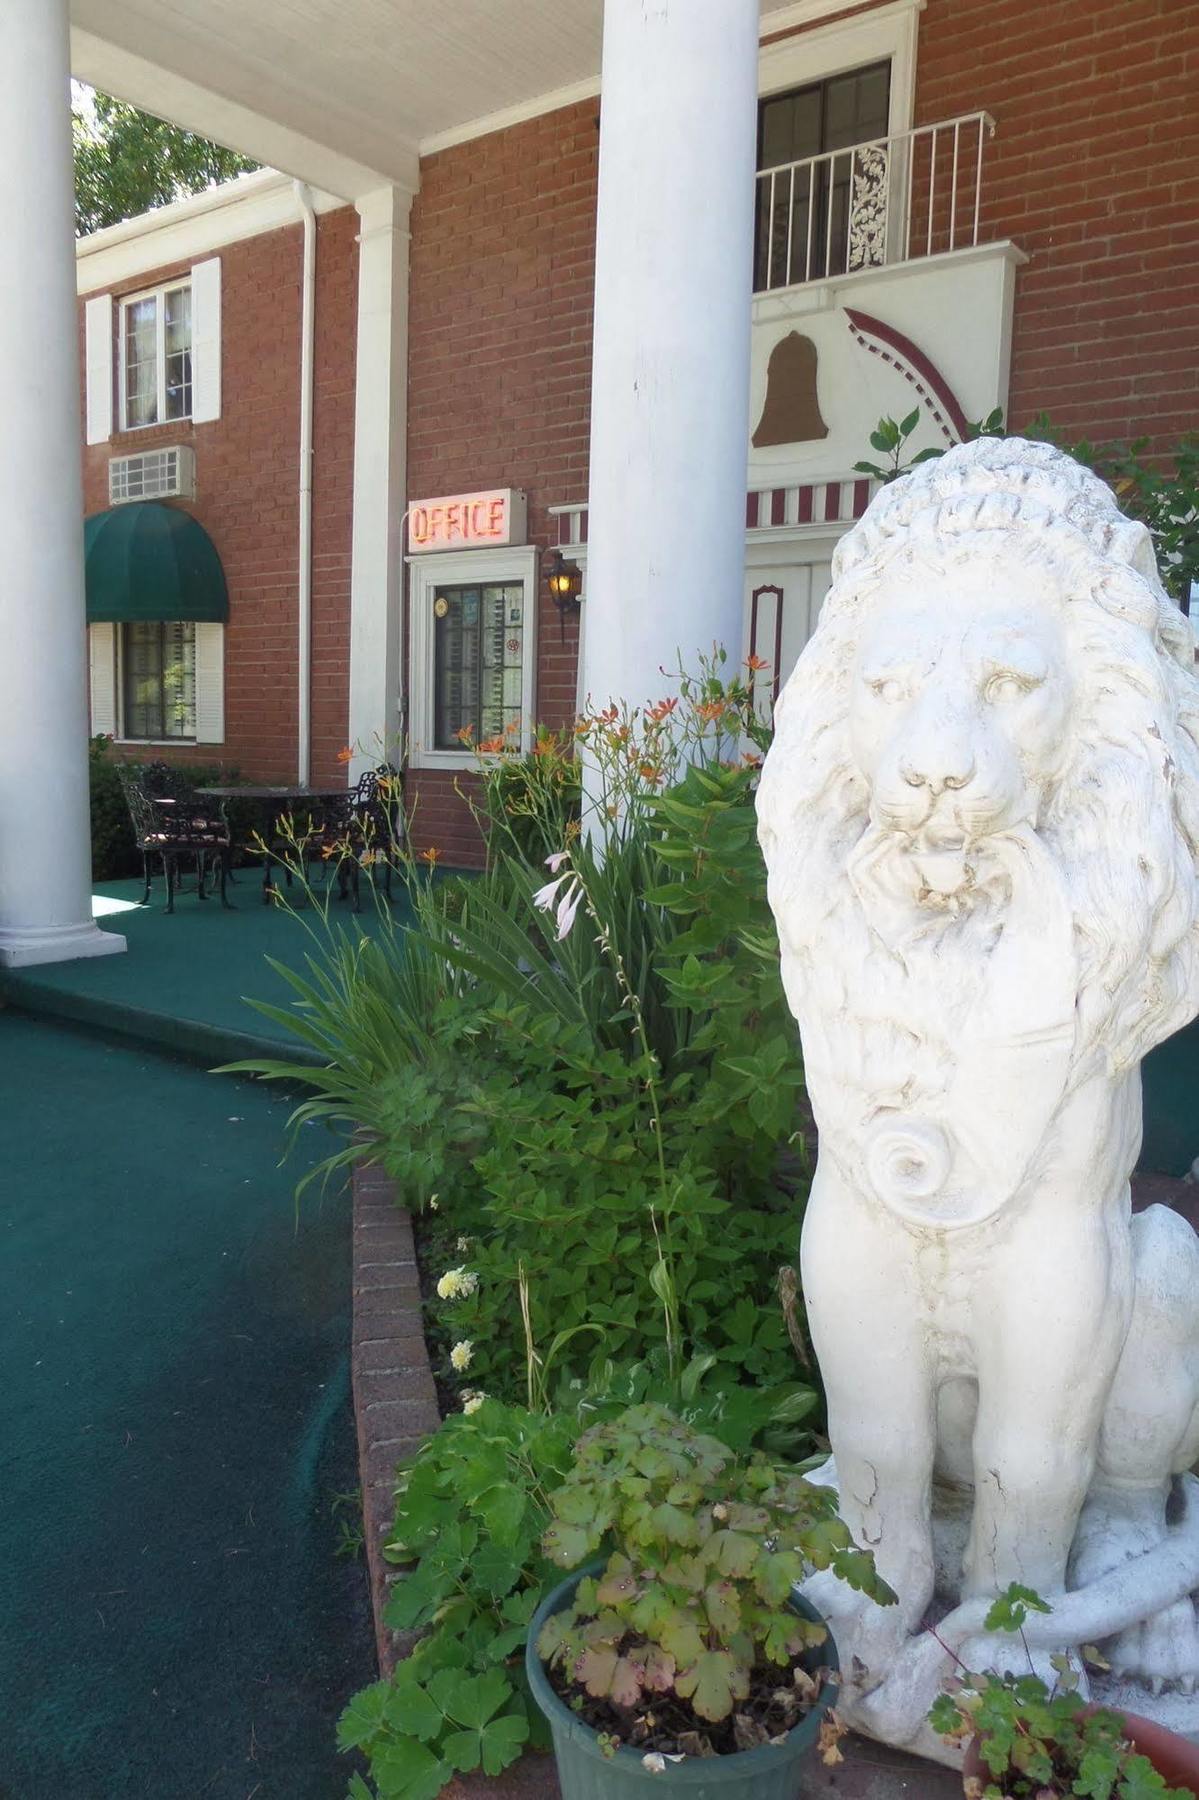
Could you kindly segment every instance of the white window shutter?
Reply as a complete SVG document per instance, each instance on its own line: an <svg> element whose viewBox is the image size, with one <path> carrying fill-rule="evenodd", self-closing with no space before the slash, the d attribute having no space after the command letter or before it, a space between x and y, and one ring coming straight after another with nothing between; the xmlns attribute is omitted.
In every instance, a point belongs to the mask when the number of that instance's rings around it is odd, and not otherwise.
<svg viewBox="0 0 1199 1800"><path fill-rule="evenodd" d="M88 300L85 306L85 352L86 440L88 444L106 442L112 434L113 408L113 306L111 294L104 294Z"/></svg>
<svg viewBox="0 0 1199 1800"><path fill-rule="evenodd" d="M224 624L198 621L195 627L195 706L197 743L224 743Z"/></svg>
<svg viewBox="0 0 1199 1800"><path fill-rule="evenodd" d="M219 258L212 258L191 267L192 364L192 419L197 423L219 419L221 412L221 263Z"/></svg>
<svg viewBox="0 0 1199 1800"><path fill-rule="evenodd" d="M111 623L98 623L88 627L91 731L93 735L104 733L115 736L117 731L115 652L115 626Z"/></svg>

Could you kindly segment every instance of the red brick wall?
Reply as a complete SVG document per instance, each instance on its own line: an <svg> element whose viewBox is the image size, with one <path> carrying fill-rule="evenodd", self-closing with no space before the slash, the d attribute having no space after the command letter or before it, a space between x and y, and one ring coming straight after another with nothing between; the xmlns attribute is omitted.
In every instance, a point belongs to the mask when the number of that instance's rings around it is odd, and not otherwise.
<svg viewBox="0 0 1199 1800"><path fill-rule="evenodd" d="M188 420L114 435L109 442L83 448L85 512L107 508L109 457L166 443L191 444L195 449L197 499L186 504L212 537L226 571L230 600L225 662L225 744L220 750L189 745L164 752L177 760L221 760L250 778L286 782L296 779L299 376L303 228L298 224L221 248L222 278L222 414L219 420L193 426ZM345 207L318 218L313 486L312 767L314 781L342 783L345 769L335 759L346 741L357 261L355 210ZM112 289L116 299L187 272L184 264L140 274Z"/></svg>
<svg viewBox="0 0 1199 1800"><path fill-rule="evenodd" d="M985 148L983 235L1012 238L1031 256L1017 283L1009 419L1018 428L1042 409L1071 436L1101 439L1149 435L1162 451L1197 424L1199 332L1199 126L1193 99L1199 76L1199 10L1184 0L931 0L920 18L916 123L927 123L984 107L997 119L997 137Z"/></svg>
<svg viewBox="0 0 1199 1800"><path fill-rule="evenodd" d="M408 465L409 496L435 495L504 486L526 489L530 540L542 546L558 541L546 507L586 499L599 102L590 100L426 158L412 218ZM437 770L415 775L417 841L435 844L451 863L478 860L478 836L460 790L470 783ZM538 609L537 712L552 727L568 725L575 715L578 630L571 619L564 630L543 586Z"/></svg>

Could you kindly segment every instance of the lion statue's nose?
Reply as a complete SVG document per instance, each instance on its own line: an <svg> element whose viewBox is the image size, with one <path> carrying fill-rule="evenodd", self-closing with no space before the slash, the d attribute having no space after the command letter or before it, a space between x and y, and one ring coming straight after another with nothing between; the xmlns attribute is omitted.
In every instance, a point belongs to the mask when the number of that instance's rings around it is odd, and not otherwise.
<svg viewBox="0 0 1199 1800"><path fill-rule="evenodd" d="M926 788L934 798L945 790L958 791L968 786L975 776L976 769L973 757L967 754L944 765L947 760L909 755L900 758L900 772L904 781L913 788Z"/></svg>

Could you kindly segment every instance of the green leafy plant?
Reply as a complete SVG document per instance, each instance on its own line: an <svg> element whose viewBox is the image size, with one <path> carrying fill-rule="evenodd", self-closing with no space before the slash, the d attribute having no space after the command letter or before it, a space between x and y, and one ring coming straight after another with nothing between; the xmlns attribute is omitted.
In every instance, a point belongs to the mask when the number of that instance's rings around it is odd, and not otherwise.
<svg viewBox="0 0 1199 1800"><path fill-rule="evenodd" d="M362 1517L362 1500L361 1489L334 1494L329 1508L337 1531L337 1540L334 1547L334 1556L339 1559L356 1560L361 1558L365 1545Z"/></svg>
<svg viewBox="0 0 1199 1800"><path fill-rule="evenodd" d="M493 860L502 851L531 866L541 868L545 858L577 832L582 804L580 769L571 737L538 725L529 755L485 753L477 761L483 796L482 805L476 809Z"/></svg>
<svg viewBox="0 0 1199 1800"><path fill-rule="evenodd" d="M385 1621L392 1629L425 1633L392 1677L357 1694L339 1720L339 1747L362 1750L369 1760L371 1778L382 1800L431 1800L457 1771L496 1774L515 1759L527 1742L545 1742L539 1716L527 1697L522 1660L529 1623L551 1571L539 1545L550 1518L550 1498L569 1470L573 1421L488 1400L470 1413L452 1414L398 1475L395 1533L385 1553L407 1570L392 1590ZM358 1795L371 1792L359 1779Z"/></svg>
<svg viewBox="0 0 1199 1800"><path fill-rule="evenodd" d="M605 1702L622 1741L655 1744L654 1710L677 1701L697 1737L695 1754L709 1754L727 1747L714 1727L733 1719L750 1692L752 1672L762 1664L789 1671L826 1633L789 1605L793 1588L809 1567L832 1568L848 1583L884 1602L894 1600L867 1552L855 1548L830 1494L757 1452L737 1455L716 1438L696 1431L660 1405L640 1405L586 1432L576 1445L571 1473L549 1498L554 1520L542 1539L542 1549L560 1568L574 1569L602 1545L612 1546L601 1575L582 1577L571 1604L545 1622L537 1651L558 1676L563 1694ZM799 1681L779 1682L779 1716L761 1738L791 1729L818 1689L809 1672Z"/></svg>
<svg viewBox="0 0 1199 1800"><path fill-rule="evenodd" d="M903 456L908 441L918 429L922 410L917 406L899 423L888 417L882 417L870 435L870 446L890 459L884 466L868 461L859 461L854 466L855 471L889 484L920 464L944 455L947 445L925 447L904 463ZM1004 432L1002 409L996 408L983 420L967 423L964 441L971 441L981 436L1003 436Z"/></svg>
<svg viewBox="0 0 1199 1800"><path fill-rule="evenodd" d="M238 1064L239 1069L309 1089L291 1117L294 1130L318 1121L338 1133L333 1151L305 1180L327 1178L363 1156L383 1163L424 1213L419 1246L432 1285L465 1266L475 1279L430 1301L430 1333L445 1373L511 1402L527 1394L524 1318L514 1303L522 1272L532 1337L540 1345L569 1333L557 1364L561 1379L587 1379L594 1359L638 1360L664 1339L678 1375L684 1345L771 1389L794 1377L794 1350L774 1292L779 1269L792 1263L807 1172L791 1141L801 1129L802 1067L782 989L752 803L760 728L750 676L727 679L714 664L669 699L634 712L612 706L581 721L580 738L596 765L603 843L574 830L557 781L522 788L541 832L563 831L550 882L510 844L508 824L493 828L489 872L452 888L419 859L399 858L407 907L381 916L370 940L329 928L327 900L297 913L314 945L301 969L280 970L294 992L292 1005L259 1008L317 1052L319 1069L283 1058Z"/></svg>
<svg viewBox="0 0 1199 1800"><path fill-rule="evenodd" d="M1097 1800L1190 1800L1189 1791L1171 1789L1145 1756L1136 1753L1120 1713L1088 1706L1078 1691L1078 1675L1065 1656L1052 1658L1057 1674L1052 1690L1035 1672L1029 1657L1029 1674L961 1672L951 1691L939 1696L928 1715L934 1731L958 1745L975 1739L990 1780L973 1775L967 1779L967 1800L1054 1800L1075 1795ZM992 1604L985 1622L987 1631L1022 1632L1029 1611L1049 1613L1052 1609L1033 1591L1014 1583ZM1098 1652L1089 1649L1084 1654L1098 1661Z"/></svg>

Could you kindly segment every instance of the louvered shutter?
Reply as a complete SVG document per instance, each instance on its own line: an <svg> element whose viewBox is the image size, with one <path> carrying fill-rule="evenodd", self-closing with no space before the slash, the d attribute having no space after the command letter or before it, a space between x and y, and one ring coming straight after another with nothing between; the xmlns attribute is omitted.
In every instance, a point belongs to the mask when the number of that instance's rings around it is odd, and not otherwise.
<svg viewBox="0 0 1199 1800"><path fill-rule="evenodd" d="M113 306L111 294L104 294L88 300L85 307L85 365L86 442L90 444L105 442L111 437L113 418Z"/></svg>
<svg viewBox="0 0 1199 1800"><path fill-rule="evenodd" d="M198 744L220 744L224 742L224 624L197 621L195 628L195 693L196 739Z"/></svg>
<svg viewBox="0 0 1199 1800"><path fill-rule="evenodd" d="M218 420L221 413L221 265L219 257L192 266L191 277L192 362L192 418L195 423Z"/></svg>
<svg viewBox="0 0 1199 1800"><path fill-rule="evenodd" d="M89 651L89 674L91 729L93 735L104 733L116 736L117 729L115 627L112 623L92 624L88 629Z"/></svg>

